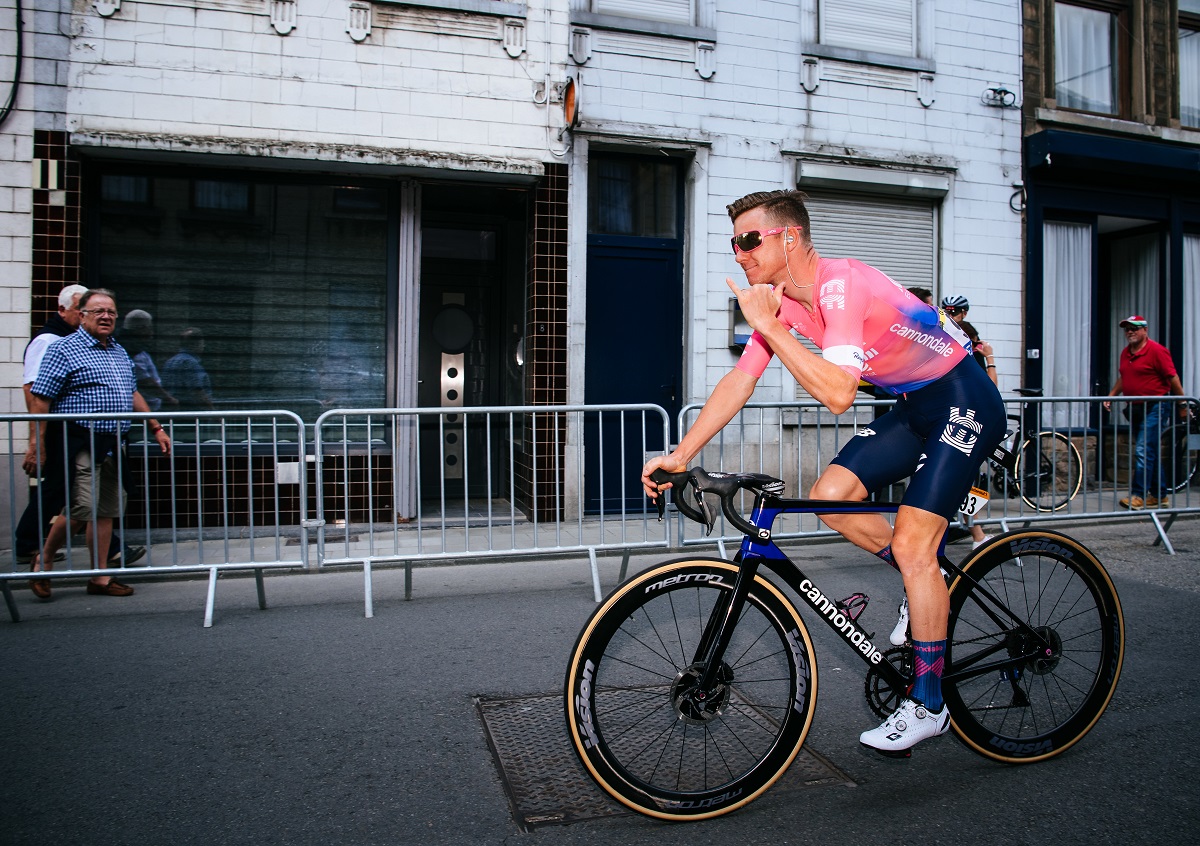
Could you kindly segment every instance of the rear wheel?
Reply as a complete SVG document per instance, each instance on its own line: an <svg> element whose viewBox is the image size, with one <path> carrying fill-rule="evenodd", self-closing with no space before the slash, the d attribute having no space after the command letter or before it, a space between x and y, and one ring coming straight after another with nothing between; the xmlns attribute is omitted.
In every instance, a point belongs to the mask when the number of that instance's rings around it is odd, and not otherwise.
<svg viewBox="0 0 1200 846"><path fill-rule="evenodd" d="M1106 571L1087 548L1066 536L1038 529L1003 534L981 547L962 565L963 573L951 584L949 626L942 688L955 734L978 754L1008 763L1028 763L1056 756L1080 740L1100 718L1114 693L1122 665L1124 641L1123 617L1117 593Z"/></svg>
<svg viewBox="0 0 1200 846"><path fill-rule="evenodd" d="M701 690L698 683L706 668L698 658L712 621L722 618L739 569L728 561L688 559L663 564L629 580L604 601L585 625L572 652L566 680L566 717L571 741L585 768L603 790L625 805L644 814L670 820L700 819L732 812L762 794L791 764L809 730L815 706L816 672L812 643L801 619L789 600L766 580L756 576L710 690Z"/></svg>
<svg viewBox="0 0 1200 846"><path fill-rule="evenodd" d="M1192 429L1197 429L1198 422L1192 419L1189 423L1179 422L1164 429L1160 442L1159 461L1163 478L1164 490L1170 493L1184 490L1191 482L1195 476L1200 453L1189 449L1190 436L1198 433Z"/></svg>
<svg viewBox="0 0 1200 846"><path fill-rule="evenodd" d="M1039 511L1056 511L1062 509L1079 491L1082 481L1082 461L1078 450L1066 436L1055 432L1042 432L1025 440L1017 455L1014 477L1022 499L1031 507Z"/></svg>

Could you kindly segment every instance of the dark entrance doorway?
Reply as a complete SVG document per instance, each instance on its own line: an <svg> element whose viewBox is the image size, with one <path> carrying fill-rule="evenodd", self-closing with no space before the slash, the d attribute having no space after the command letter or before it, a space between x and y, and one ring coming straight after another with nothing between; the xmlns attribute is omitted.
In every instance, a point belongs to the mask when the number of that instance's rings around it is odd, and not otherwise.
<svg viewBox="0 0 1200 846"><path fill-rule="evenodd" d="M418 388L418 404L422 407L458 408L523 404L522 376L519 353L525 319L525 240L527 192L523 190L451 185L425 185L422 192ZM476 498L508 490L506 454L511 433L505 427L487 429L479 416L465 424L463 414L449 414L423 419L420 433L421 497L426 500Z"/></svg>
<svg viewBox="0 0 1200 846"><path fill-rule="evenodd" d="M683 177L685 161L593 152L589 162L585 399L586 404L657 404L667 411L673 428L682 398L683 233ZM645 499L638 481L644 453L666 450L656 416L647 426L640 415L627 415L623 422L615 415L607 415L603 425L590 417L587 438L585 508L592 512L643 508ZM601 502L601 473L605 477Z"/></svg>

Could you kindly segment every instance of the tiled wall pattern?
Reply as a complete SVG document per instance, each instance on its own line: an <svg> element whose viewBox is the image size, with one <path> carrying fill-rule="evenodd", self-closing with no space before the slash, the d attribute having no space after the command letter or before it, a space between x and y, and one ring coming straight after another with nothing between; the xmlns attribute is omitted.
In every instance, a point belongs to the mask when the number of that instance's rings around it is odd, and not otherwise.
<svg viewBox="0 0 1200 846"><path fill-rule="evenodd" d="M528 271L528 323L526 329L526 394L530 405L561 405L567 403L567 271L568 173L565 164L546 165L545 175L537 187L531 213ZM540 519L553 519L554 510L562 501L555 499L556 486L562 479L562 451L566 436L564 418L555 421L552 415L532 415L527 422L524 452L517 485L522 497L521 507L528 513L536 511Z"/></svg>
<svg viewBox="0 0 1200 846"><path fill-rule="evenodd" d="M32 224L33 242L31 272L31 301L30 331L37 331L49 316L57 312L57 296L65 285L79 283L81 279L81 248L80 163L70 154L66 132L37 130L34 134L34 186L32 194Z"/></svg>

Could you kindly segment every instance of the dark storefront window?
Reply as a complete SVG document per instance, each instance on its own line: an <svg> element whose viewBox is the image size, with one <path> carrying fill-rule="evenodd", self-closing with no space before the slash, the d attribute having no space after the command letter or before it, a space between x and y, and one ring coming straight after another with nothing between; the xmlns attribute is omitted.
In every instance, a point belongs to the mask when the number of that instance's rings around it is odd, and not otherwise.
<svg viewBox="0 0 1200 846"><path fill-rule="evenodd" d="M92 221L99 255L88 283L114 289L123 316L138 308L153 317L154 334L147 347L169 391L182 361L171 362L183 346L190 346L211 383L212 408L220 410L280 408L295 411L310 423L326 408L341 406L376 407L386 405L386 363L389 205L387 188L243 179L109 173L101 175ZM206 406L198 392L179 390L186 409Z"/></svg>

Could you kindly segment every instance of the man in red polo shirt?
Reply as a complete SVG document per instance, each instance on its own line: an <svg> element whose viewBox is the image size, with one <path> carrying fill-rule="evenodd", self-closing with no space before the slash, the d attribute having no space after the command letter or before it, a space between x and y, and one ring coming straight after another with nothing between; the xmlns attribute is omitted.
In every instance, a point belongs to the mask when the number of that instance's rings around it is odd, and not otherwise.
<svg viewBox="0 0 1200 846"><path fill-rule="evenodd" d="M1133 315L1119 322L1128 344L1120 354L1118 377L1109 396L1148 396L1183 395L1183 388L1170 354L1164 346L1148 338L1146 319L1139 315ZM1135 463L1130 496L1120 500L1121 506L1134 510L1149 507L1168 507L1169 499L1163 489L1159 463L1159 453L1163 415L1169 414L1170 406L1162 402L1131 403L1127 411L1134 438ZM1106 411L1112 403L1104 402Z"/></svg>

